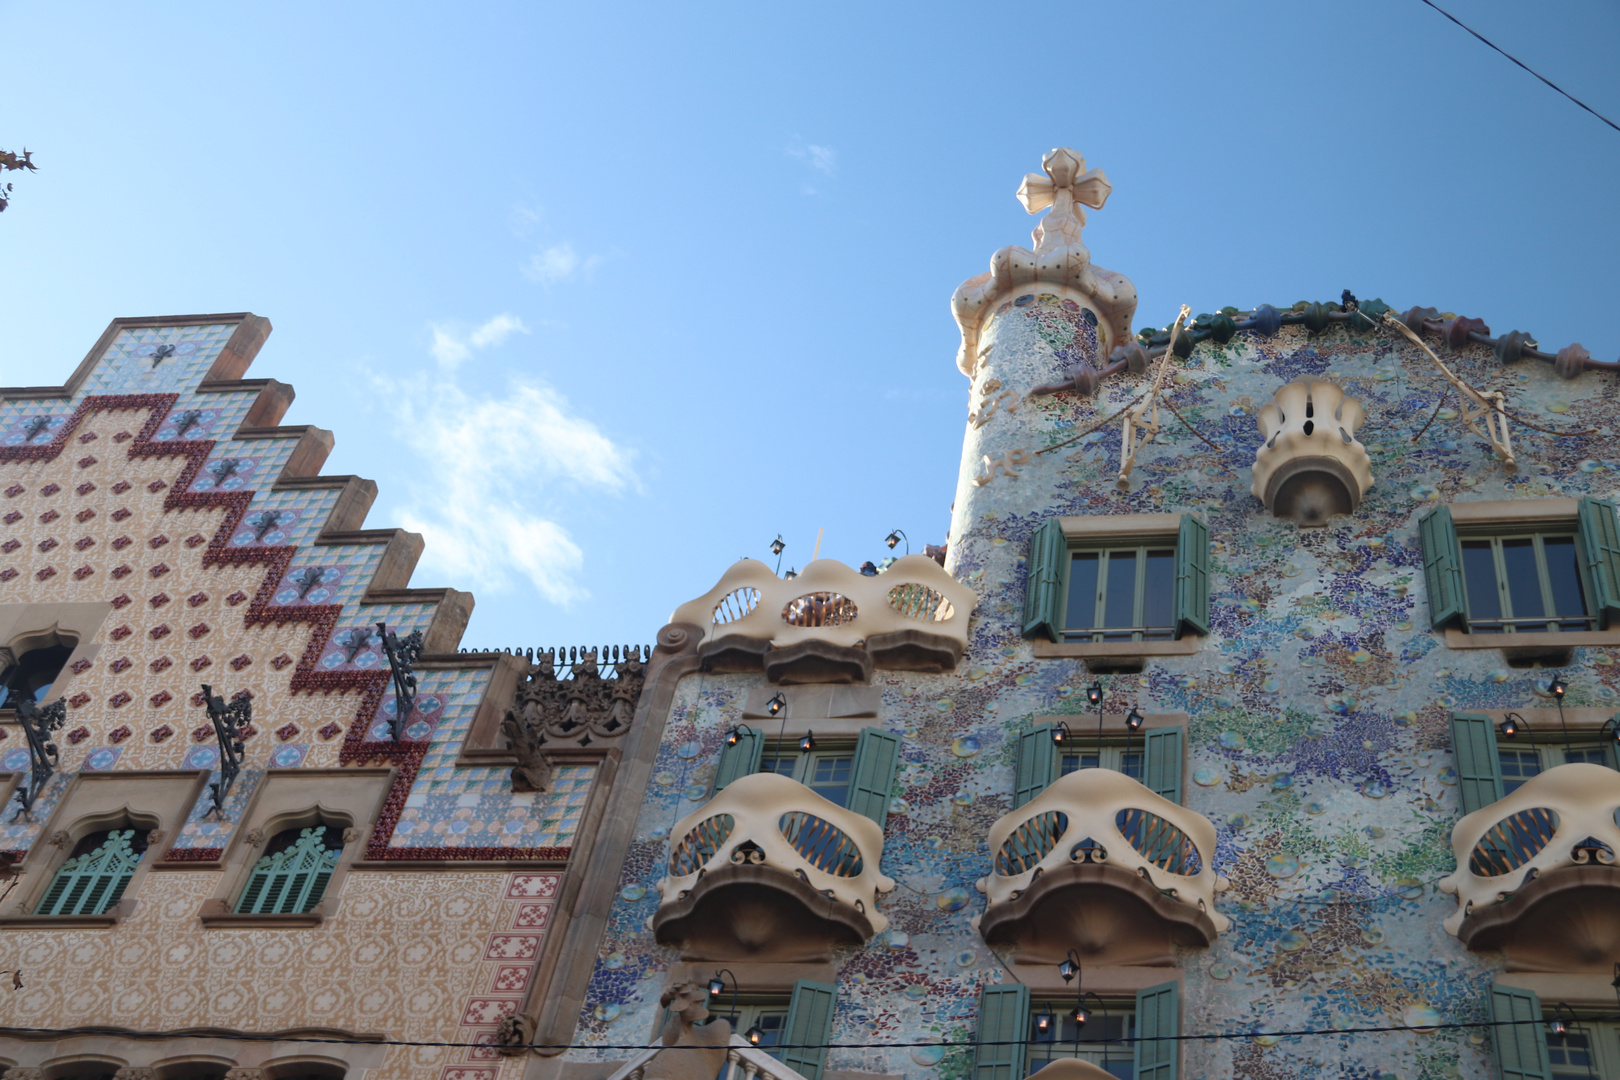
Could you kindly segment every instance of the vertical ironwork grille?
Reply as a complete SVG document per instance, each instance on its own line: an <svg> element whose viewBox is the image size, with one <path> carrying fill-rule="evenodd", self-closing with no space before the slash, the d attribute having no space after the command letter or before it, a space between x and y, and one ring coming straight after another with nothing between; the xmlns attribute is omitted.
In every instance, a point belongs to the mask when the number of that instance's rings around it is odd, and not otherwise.
<svg viewBox="0 0 1620 1080"><path fill-rule="evenodd" d="M1514 813L1490 828L1476 845L1470 856L1469 869L1473 874L1484 877L1500 876L1515 871L1530 861L1550 843L1559 825L1559 814L1548 808L1531 808Z"/></svg>
<svg viewBox="0 0 1620 1080"><path fill-rule="evenodd" d="M1126 840L1149 863L1166 872L1183 876L1196 876L1202 869L1201 856L1189 836L1169 821L1144 810L1131 808L1119 811L1116 817L1116 826Z"/></svg>
<svg viewBox="0 0 1620 1080"><path fill-rule="evenodd" d="M1037 815L1020 824L1003 844L995 859L995 872L1002 876L1016 876L1032 869L1054 849L1068 826L1067 814L1057 811L1049 811Z"/></svg>
<svg viewBox="0 0 1620 1080"><path fill-rule="evenodd" d="M855 842L844 832L823 819L801 811L795 811L782 815L779 821L780 832L801 856L819 871L841 877L855 877L861 874L863 867L861 854Z"/></svg>

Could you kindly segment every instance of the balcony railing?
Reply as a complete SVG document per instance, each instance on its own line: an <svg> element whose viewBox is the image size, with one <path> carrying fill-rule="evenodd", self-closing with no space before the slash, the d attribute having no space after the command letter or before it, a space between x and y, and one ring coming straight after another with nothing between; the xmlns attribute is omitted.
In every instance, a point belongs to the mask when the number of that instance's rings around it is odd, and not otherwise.
<svg viewBox="0 0 1620 1080"><path fill-rule="evenodd" d="M1015 924L1034 900L1060 902L1051 893L1071 886L1086 889L1109 885L1131 891L1145 905L1187 927L1205 944L1231 923L1214 909L1215 897L1228 883L1212 869L1216 829L1203 815L1167 800L1125 774L1108 769L1082 769L1060 778L1035 798L992 825L988 840L993 872L978 883L988 899L980 930L1032 954L1044 949L1035 939L1054 929L1035 917L1023 929ZM1072 897L1061 904L1073 908Z"/></svg>
<svg viewBox="0 0 1620 1080"><path fill-rule="evenodd" d="M801 883L820 896L853 910L876 933L886 929L889 921L877 909L877 899L896 885L878 870L883 848L883 831L873 820L833 803L793 779L774 773L758 773L735 779L699 810L679 821L672 831L668 875L660 883L660 913L686 899L705 877L729 870L756 867L779 871L786 881Z"/></svg>
<svg viewBox="0 0 1620 1080"><path fill-rule="evenodd" d="M1440 881L1441 891L1457 896L1458 909L1444 921L1445 929L1472 948L1503 949L1512 969L1567 970L1592 966L1605 971L1612 959L1592 935L1620 932L1620 866L1615 865L1620 833L1615 807L1620 805L1620 772L1595 763L1570 763L1536 774L1507 796L1460 819L1451 834L1458 869Z"/></svg>
<svg viewBox="0 0 1620 1080"><path fill-rule="evenodd" d="M670 620L704 627L705 643L728 637L757 639L777 649L812 641L843 647L867 646L877 653L889 635L918 632L947 640L958 654L965 646L968 622L978 599L972 590L949 575L930 557L918 554L903 557L877 576L866 576L834 560L816 560L795 578L781 579L763 562L746 558L733 565L709 592L677 608Z"/></svg>
<svg viewBox="0 0 1620 1080"><path fill-rule="evenodd" d="M801 1074L772 1057L765 1051L749 1044L741 1036L733 1035L725 1056L726 1063L716 1080L806 1080ZM606 1080L645 1080L649 1075L658 1076L667 1075L656 1067L649 1069L650 1062L666 1049L660 1047L640 1052L612 1073ZM671 1055L692 1055L695 1051L677 1048L667 1051ZM669 1075L688 1075L685 1071ZM670 1064L678 1066L680 1058Z"/></svg>

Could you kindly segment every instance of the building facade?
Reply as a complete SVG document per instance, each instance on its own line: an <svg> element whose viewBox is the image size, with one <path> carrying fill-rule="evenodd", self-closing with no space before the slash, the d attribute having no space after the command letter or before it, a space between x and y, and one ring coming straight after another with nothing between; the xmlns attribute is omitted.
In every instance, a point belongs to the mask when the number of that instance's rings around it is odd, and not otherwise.
<svg viewBox="0 0 1620 1080"><path fill-rule="evenodd" d="M1141 332L1131 281L1091 263L1081 228L1111 187L1073 151L1053 150L1017 191L1038 224L1032 248L1005 247L952 298L969 398L948 543L859 570L821 559L786 577L746 559L693 589L649 648L514 654L458 651L471 597L407 586L420 539L360 526L375 489L359 478L318 476L330 434L277 426L291 391L243 377L269 326L250 315L116 321L63 388L0 389L0 632L9 892L0 901L0 957L23 972L0 1042L7 1078L357 1077L450 1080L753 1080L1131 1078L1558 1078L1620 1075L1619 968L1620 521L1615 512L1615 366L1450 313L1367 300L1225 309Z"/></svg>

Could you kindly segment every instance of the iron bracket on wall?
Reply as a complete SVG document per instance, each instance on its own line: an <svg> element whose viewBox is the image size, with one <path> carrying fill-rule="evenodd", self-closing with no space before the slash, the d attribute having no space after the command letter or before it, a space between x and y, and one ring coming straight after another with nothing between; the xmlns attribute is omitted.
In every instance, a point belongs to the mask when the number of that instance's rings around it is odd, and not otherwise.
<svg viewBox="0 0 1620 1080"><path fill-rule="evenodd" d="M417 682L412 667L420 657L424 642L422 630L415 630L401 641L395 632L388 630L386 623L378 622L377 627L391 669L395 692L396 709L392 724L392 737L395 742L403 742L410 714L413 710L417 691Z"/></svg>
<svg viewBox="0 0 1620 1080"><path fill-rule="evenodd" d="M60 699L42 707L36 704L31 695L26 694L17 701L16 714L28 740L30 760L30 781L19 789L18 796L21 805L17 815L33 821L31 811L33 805L56 770L59 760L59 750L51 735L65 725L66 703Z"/></svg>
<svg viewBox="0 0 1620 1080"><path fill-rule="evenodd" d="M251 699L245 695L229 702L213 693L211 686L203 683L202 688L206 708L220 746L219 779L209 785L213 796L214 810L223 817L225 801L232 785L240 772L245 747L242 732L251 722Z"/></svg>

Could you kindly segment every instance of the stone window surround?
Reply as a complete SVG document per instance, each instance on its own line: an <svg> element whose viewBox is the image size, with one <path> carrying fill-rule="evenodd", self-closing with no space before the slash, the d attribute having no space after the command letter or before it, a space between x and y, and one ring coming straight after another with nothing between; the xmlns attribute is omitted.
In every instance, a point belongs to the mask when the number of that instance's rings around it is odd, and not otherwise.
<svg viewBox="0 0 1620 1080"><path fill-rule="evenodd" d="M141 1075L140 1070L160 1070L177 1065L215 1064L239 1071L240 1076L266 1080L303 1075L304 1070L323 1067L338 1075L357 1077L383 1066L389 1048L371 1040L383 1040L387 1035L320 1028L285 1029L286 1041L237 1041L228 1036L181 1035L159 1040L126 1038L115 1031L63 1037L12 1036L10 1052L0 1059L0 1075L10 1075L6 1069L35 1070L42 1076L72 1065L84 1063L105 1064ZM326 1039L353 1039L347 1043L304 1043L290 1037L297 1035Z"/></svg>
<svg viewBox="0 0 1620 1080"><path fill-rule="evenodd" d="M339 907L343 885L353 864L363 856L369 832L393 783L394 767L348 768L322 769L269 769L251 797L218 863L173 863L164 869L218 868L224 871L213 894L203 904L198 916L206 929L318 926ZM307 913L237 914L233 908L267 842L285 829L312 827L320 823L345 830L343 850L322 897Z"/></svg>
<svg viewBox="0 0 1620 1080"><path fill-rule="evenodd" d="M1177 539L1182 517L1181 513L1151 513L1147 514L1064 516L1058 519L1070 548L1106 545L1129 540L1169 541L1173 547ZM1078 658L1104 665L1125 663L1149 657L1195 655L1200 649L1200 635L1190 634L1170 641L1114 642L1051 642L1038 639L1031 641L1035 659Z"/></svg>
<svg viewBox="0 0 1620 1080"><path fill-rule="evenodd" d="M1493 531L1518 527L1529 529L1556 527L1576 530L1578 523L1578 498L1543 498L1518 500L1485 500L1448 503L1454 526L1460 539L1468 532ZM1449 626L1445 631L1445 645L1452 649L1499 649L1510 659L1592 646L1620 646L1620 627L1591 631L1556 631L1533 634L1473 634ZM1506 643L1507 638L1520 638L1524 643Z"/></svg>
<svg viewBox="0 0 1620 1080"><path fill-rule="evenodd" d="M96 639L107 616L113 610L110 601L67 603L29 603L0 605L0 653L0 667L33 648L60 642L74 642L73 653L65 660L62 670L43 704L62 698L68 690L73 676L71 665L81 660L93 661L103 646ZM15 709L8 706L0 709L0 720L14 723Z"/></svg>
<svg viewBox="0 0 1620 1080"><path fill-rule="evenodd" d="M141 882L160 860L163 852L188 817L195 802L205 794L209 770L130 770L102 772L80 772L74 776L18 868L24 880L0 908L0 927L112 927L135 911ZM148 846L120 900L102 915L51 916L32 913L74 846L85 836L104 829L133 827L157 832L148 836Z"/></svg>

